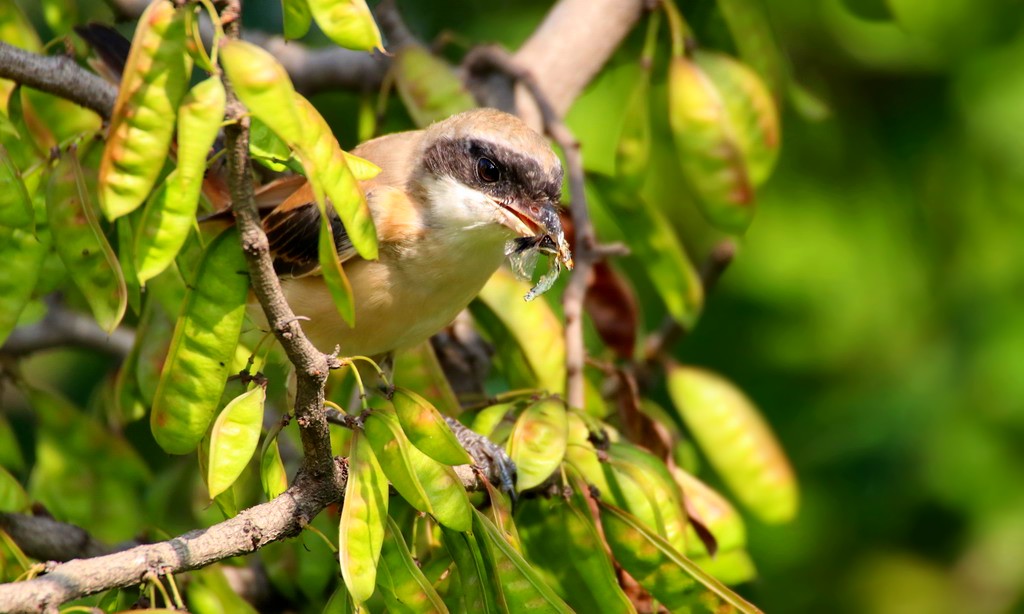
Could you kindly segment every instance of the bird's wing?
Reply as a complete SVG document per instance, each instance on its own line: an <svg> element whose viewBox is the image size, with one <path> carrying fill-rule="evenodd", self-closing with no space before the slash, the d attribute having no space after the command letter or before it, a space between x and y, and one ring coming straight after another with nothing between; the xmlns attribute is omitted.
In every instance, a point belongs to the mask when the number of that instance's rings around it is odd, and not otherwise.
<svg viewBox="0 0 1024 614"><path fill-rule="evenodd" d="M282 177L260 187L254 195L269 242L276 272L283 276L299 277L319 273L318 243L320 228L320 215L311 184L302 175ZM422 230L421 215L416 202L408 197L405 189L406 179L411 172L410 164L419 140L409 133L401 135L387 135L360 145L353 153L369 160L384 169L377 177L360 183L377 227L378 240L382 243L392 243L406 240ZM359 257L337 213L329 206L328 211L339 261L345 262ZM200 220L230 222L234 220L226 201L224 208Z"/></svg>
<svg viewBox="0 0 1024 614"><path fill-rule="evenodd" d="M302 277L319 271L318 243L321 224L321 217L311 185L302 176L286 178L270 184L257 195L256 200L261 212L267 211L263 218L263 226L268 238L276 272L283 276ZM335 247L341 262L357 257L357 253L341 221L332 206L328 210Z"/></svg>

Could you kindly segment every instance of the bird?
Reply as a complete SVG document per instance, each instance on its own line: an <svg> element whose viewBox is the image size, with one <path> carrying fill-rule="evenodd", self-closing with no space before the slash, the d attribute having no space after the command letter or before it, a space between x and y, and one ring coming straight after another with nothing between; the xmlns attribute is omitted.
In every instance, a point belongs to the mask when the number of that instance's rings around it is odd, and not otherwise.
<svg viewBox="0 0 1024 614"><path fill-rule="evenodd" d="M258 191L256 199L285 298L296 314L302 317L305 336L321 351L338 351L341 356L385 357L400 349L416 346L452 322L502 264L508 242L516 238L563 234L558 218L563 174L561 162L545 138L517 117L496 109L480 108L457 114L423 129L384 135L359 145L350 153L375 163L382 172L361 184L376 228L380 258L368 261L359 256L332 210L335 247L351 285L355 309L354 325L349 326L341 317L319 272L317 244L321 218L312 187L302 176L287 177Z"/></svg>
<svg viewBox="0 0 1024 614"><path fill-rule="evenodd" d="M355 311L354 326L344 322L321 275L318 253L320 215L312 186L302 174L279 178L257 189L256 199L284 295L295 314L303 318L305 336L321 351L386 359L397 350L415 346L447 326L467 306L502 263L509 239L535 237L538 241L520 243L517 252L528 247L555 255L571 269L571 259L558 216L563 174L560 160L544 137L514 115L492 108L479 108L460 113L421 129L385 135L365 142L350 152L379 166L381 173L360 183L377 232L379 259L367 261L358 255L336 213L328 206L336 249L351 285ZM75 29L98 55L90 64L113 83L118 83L131 43L110 26L93 22ZM222 161L212 164L204 180L204 193L217 210L200 220L208 223L233 221L224 178ZM267 321L252 296L250 316L265 328Z"/></svg>

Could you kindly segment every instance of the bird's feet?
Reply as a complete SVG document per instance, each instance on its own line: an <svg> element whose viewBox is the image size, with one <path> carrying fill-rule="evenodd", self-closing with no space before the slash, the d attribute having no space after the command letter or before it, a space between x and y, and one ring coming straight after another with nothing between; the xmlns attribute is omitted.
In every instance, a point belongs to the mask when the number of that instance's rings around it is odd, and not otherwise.
<svg viewBox="0 0 1024 614"><path fill-rule="evenodd" d="M513 461L506 453L503 447L493 442L485 436L478 434L451 417L445 416L446 421L452 430L458 441L491 482L496 484L513 499L515 499L515 485L516 467Z"/></svg>

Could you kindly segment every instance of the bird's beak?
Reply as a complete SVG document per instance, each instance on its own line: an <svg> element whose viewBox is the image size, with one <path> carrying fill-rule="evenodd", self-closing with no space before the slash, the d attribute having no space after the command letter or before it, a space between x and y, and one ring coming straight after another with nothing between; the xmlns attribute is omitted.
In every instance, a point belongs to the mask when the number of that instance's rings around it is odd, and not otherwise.
<svg viewBox="0 0 1024 614"><path fill-rule="evenodd" d="M530 246L556 257L569 269L573 269L573 259L566 240L558 210L558 204L550 201L541 202L513 203L496 203L503 216L502 223L522 238L514 240L518 246L515 250L520 251Z"/></svg>
<svg viewBox="0 0 1024 614"><path fill-rule="evenodd" d="M554 233L561 234L562 230L556 204L548 202L521 202L517 200L510 202L495 202L500 212L500 222L519 236L526 237Z"/></svg>

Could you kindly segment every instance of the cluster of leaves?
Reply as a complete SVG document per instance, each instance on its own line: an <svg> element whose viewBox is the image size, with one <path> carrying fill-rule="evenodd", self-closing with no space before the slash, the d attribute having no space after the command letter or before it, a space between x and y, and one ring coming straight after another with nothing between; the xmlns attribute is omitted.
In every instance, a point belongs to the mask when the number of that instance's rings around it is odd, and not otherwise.
<svg viewBox="0 0 1024 614"><path fill-rule="evenodd" d="M674 412L661 408L638 385L633 372L649 364L641 354L635 301L617 269L600 262L588 301L592 355L619 360L622 366L588 370L586 407L567 407L559 397L566 382L564 330L554 304L521 301L527 286L500 270L470 308L477 328L496 349L496 368L487 383L498 397L464 411L428 344L398 356L395 396L364 402L364 418L356 429L333 431L337 453L348 457L348 484L340 515L323 514L309 529L321 532L336 519L338 541L323 540L340 562L341 584L319 555L279 543L260 552L276 588L288 598L316 603L333 590L325 611L526 611L635 611L638 605L670 609L753 608L725 586L753 578L741 516L726 498L694 476L690 435L740 502L765 522L785 522L796 512L796 484L783 453L752 402L723 377L694 368L661 362ZM56 396L18 380L40 423L33 467L16 455L0 469L0 510L21 511L38 499L61 519L80 522L101 535L116 535L121 514L104 521L95 506L137 509L139 492L149 489L147 509L158 510L183 491L196 498L195 481L172 471L154 481L137 451L115 432L149 415L151 437L166 453L197 454L205 501L230 517L259 497L249 478L258 474L263 497L274 498L288 487L285 460L293 429L263 428L268 377L282 357L244 322L248 279L236 231L199 229L194 219L217 196L204 184L219 160L209 155L225 116L225 78L252 117L251 157L272 171L292 170L308 177L322 211L334 206L357 252L371 260L377 253L375 229L358 184L380 170L342 150L318 109L295 91L284 69L262 48L217 34L209 51L199 40L197 14L212 6L157 0L139 20L106 137L99 116L61 99L4 81L0 132L0 250L7 265L0 275L0 343L19 324L39 319L42 298L58 291L111 332L128 316L136 322L136 341L128 358L96 397L97 415L87 415ZM670 205L644 197L652 135L668 125L680 165L710 222L726 232L741 233L750 222L756 188L770 175L779 143L778 103L784 88L796 88L778 65L753 69L725 54L693 50L692 34L671 2L665 4L672 44L668 58L659 53L660 12L651 15L640 77L618 141L617 175L588 177L600 236L624 239L641 260L675 326L692 328L702 307L704 287L668 217ZM448 64L412 43L395 51L392 80L413 121L421 126L475 104ZM326 35L342 46L366 50L382 45L377 28L363 1L284 0L285 35L303 37L314 19ZM516 489L524 499L513 509L505 492L467 493L453 467L468 462L441 413L504 445L518 468ZM186 598L196 612L246 608L215 568L197 573ZM334 247L328 215L322 215L321 270L343 318L354 317L351 291ZM41 42L11 0L0 0L0 39L39 52ZM723 0L720 7L731 25L768 37L755 2ZM7 580L30 568L15 543L5 539L0 571ZM665 101L651 101L651 73L666 64L669 85ZM328 395L346 406L357 370L351 379L335 378ZM124 607L125 592L112 592L102 599L108 612ZM160 526L160 511L131 525ZM18 447L0 415L0 439ZM28 494L9 470L30 474ZM71 26L55 17L54 30Z"/></svg>

